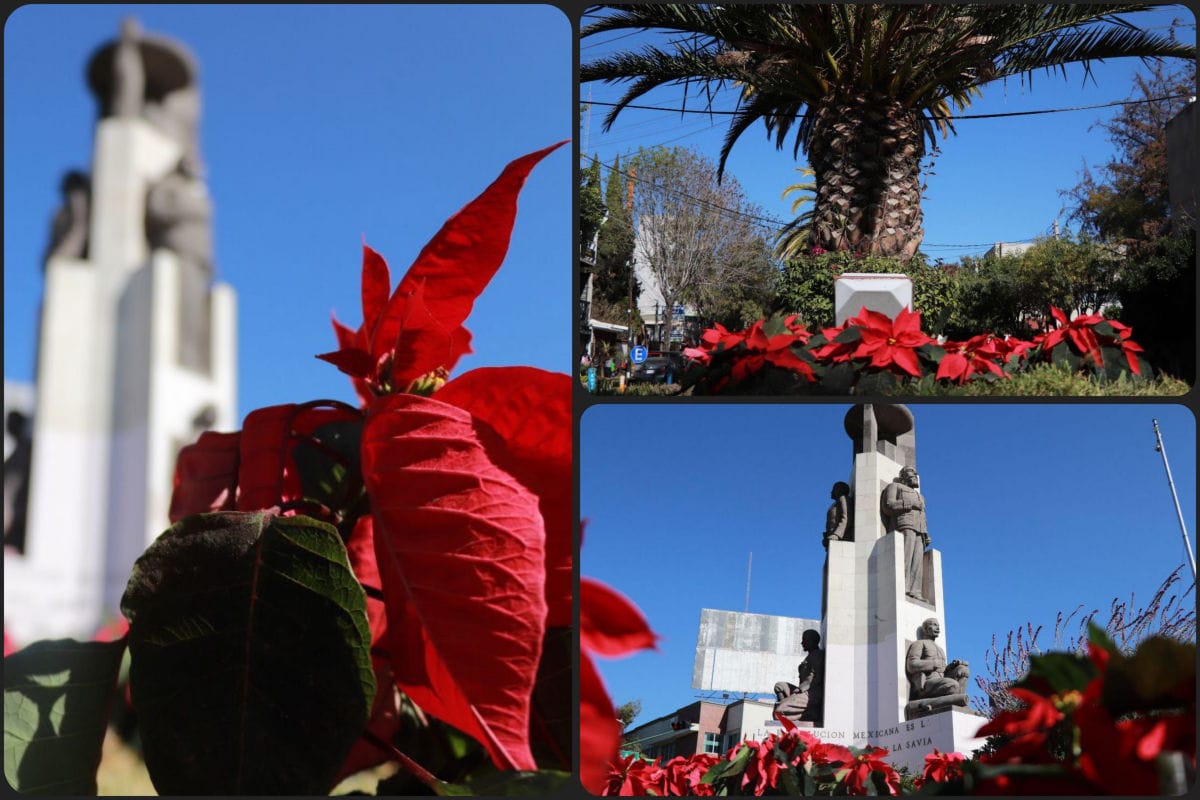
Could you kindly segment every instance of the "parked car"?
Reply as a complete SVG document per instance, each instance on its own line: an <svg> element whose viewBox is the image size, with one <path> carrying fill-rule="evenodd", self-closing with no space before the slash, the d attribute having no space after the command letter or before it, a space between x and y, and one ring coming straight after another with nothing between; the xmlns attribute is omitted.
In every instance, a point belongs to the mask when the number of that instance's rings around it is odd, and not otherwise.
<svg viewBox="0 0 1200 800"><path fill-rule="evenodd" d="M679 353L653 355L640 365L635 365L629 378L630 382L667 383L668 373L676 383L684 368L685 358Z"/></svg>

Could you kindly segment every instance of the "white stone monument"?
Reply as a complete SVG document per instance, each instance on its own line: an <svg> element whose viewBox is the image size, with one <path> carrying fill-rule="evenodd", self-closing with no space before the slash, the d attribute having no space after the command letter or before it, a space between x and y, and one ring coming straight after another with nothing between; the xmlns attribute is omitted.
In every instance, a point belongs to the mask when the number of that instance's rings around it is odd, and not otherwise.
<svg viewBox="0 0 1200 800"><path fill-rule="evenodd" d="M809 734L840 745L887 747L891 764L921 774L925 756L933 751L971 753L984 743L974 735L985 719L969 709L965 692L966 676L952 667L954 653L947 647L941 554L921 541L912 552L920 570L910 582L906 553L907 525L924 532L924 502L915 486L890 487L907 467L915 484L916 453L913 415L902 405L865 405L850 409L844 423L853 444L853 461L844 513L832 509L827 517L825 574L819 628L824 659L823 711L797 724ZM770 692L773 681L795 681L803 652L795 646L803 631L817 628L816 621L772 616L749 626L749 615L705 610L698 639L693 687L741 690L752 679L758 694ZM909 654L916 644L915 655L933 652L947 661L939 671L914 680L924 685L919 692L910 685ZM898 501L889 501L886 516L884 499L889 493L906 498L907 506L920 509L915 522L893 511ZM923 629L927 620L935 620L939 629L932 640ZM846 486L833 490L834 509L840 508ZM776 673L768 679L760 674L765 663L775 663ZM748 640L742 629L762 630Z"/></svg>
<svg viewBox="0 0 1200 800"><path fill-rule="evenodd" d="M105 617L115 614L134 559L167 525L175 455L204 429L236 429L236 297L230 286L212 281L211 212L196 139L199 106L195 68L189 53L173 41L142 34L132 20L125 20L119 39L100 48L90 60L87 79L99 103L91 178L72 172L64 183L64 205L56 217L47 256L38 345L26 526L20 548L10 543L6 501L4 569L5 629L19 645L37 638L89 636Z"/></svg>
<svg viewBox="0 0 1200 800"><path fill-rule="evenodd" d="M835 307L835 325L840 326L850 317L857 315L862 307L882 313L893 319L905 308L912 310L912 281L910 277L900 274L844 273L834 281Z"/></svg>
<svg viewBox="0 0 1200 800"><path fill-rule="evenodd" d="M906 565L902 534L888 531L881 508L884 492L905 467L917 467L912 414L903 406L867 404L852 408L845 419L846 431L854 442L854 460L850 483L850 536L828 542L823 610L826 676L824 718L825 736L859 745L870 743L892 750L892 763L920 771L925 755L935 749L968 753L983 744L973 736L985 720L964 706L948 706L927 714L914 710L906 663L909 647L920 638L923 622L936 619L942 634L935 643L953 660L952 650L947 646L941 553L931 548L924 551L920 599L906 594Z"/></svg>

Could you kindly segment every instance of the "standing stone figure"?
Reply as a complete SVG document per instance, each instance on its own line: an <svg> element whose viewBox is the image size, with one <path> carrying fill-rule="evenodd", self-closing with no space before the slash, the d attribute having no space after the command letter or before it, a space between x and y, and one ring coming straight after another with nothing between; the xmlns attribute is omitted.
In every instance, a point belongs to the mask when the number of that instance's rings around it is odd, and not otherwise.
<svg viewBox="0 0 1200 800"><path fill-rule="evenodd" d="M801 643L807 655L798 667L797 684L782 681L775 683L774 690L777 700L774 710L777 714L794 722L807 721L820 728L823 722L825 663L825 653L819 646L821 636L816 630L810 629L803 632Z"/></svg>
<svg viewBox="0 0 1200 800"><path fill-rule="evenodd" d="M929 712L947 706L967 706L966 688L969 676L968 663L957 660L947 663L945 651L935 641L940 634L940 624L936 618L929 618L921 626L921 638L908 647L905 663L910 689L910 703L905 707L910 718L914 713Z"/></svg>
<svg viewBox="0 0 1200 800"><path fill-rule="evenodd" d="M906 595L912 598L924 600L923 581L924 552L930 541L927 528L924 499L918 491L919 478L915 469L909 466L901 468L898 479L887 486L884 491L881 504L885 523L889 531L904 535L905 570Z"/></svg>
<svg viewBox="0 0 1200 800"><path fill-rule="evenodd" d="M62 204L52 219L50 239L43 262L44 264L55 258L86 259L87 252L90 206L90 181L86 174L73 170L66 173L62 181L61 188L63 197Z"/></svg>
<svg viewBox="0 0 1200 800"><path fill-rule="evenodd" d="M832 486L830 498L834 501L828 509L823 537L823 543L827 549L830 540L844 540L848 525L848 498L850 490L848 483L839 481Z"/></svg>
<svg viewBox="0 0 1200 800"><path fill-rule="evenodd" d="M112 75L111 115L125 118L138 116L142 112L146 86L146 76L140 47L141 31L137 21L132 17L126 17L121 21L120 32L113 58Z"/></svg>

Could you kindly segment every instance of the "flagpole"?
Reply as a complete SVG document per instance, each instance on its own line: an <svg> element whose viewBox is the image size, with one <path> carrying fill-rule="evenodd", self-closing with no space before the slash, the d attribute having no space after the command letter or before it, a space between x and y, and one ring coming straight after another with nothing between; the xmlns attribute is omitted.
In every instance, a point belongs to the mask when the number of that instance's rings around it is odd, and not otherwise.
<svg viewBox="0 0 1200 800"><path fill-rule="evenodd" d="M1181 530L1194 581L1196 580L1197 568L1182 512L1164 448L1160 431L1156 419L1153 419L1153 426L1156 439L1156 451L1160 452L1163 462Z"/></svg>

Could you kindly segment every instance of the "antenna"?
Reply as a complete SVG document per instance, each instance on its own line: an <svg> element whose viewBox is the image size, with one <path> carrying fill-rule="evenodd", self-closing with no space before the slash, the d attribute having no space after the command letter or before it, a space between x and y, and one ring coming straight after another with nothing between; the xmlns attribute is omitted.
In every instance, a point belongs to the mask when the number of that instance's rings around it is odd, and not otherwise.
<svg viewBox="0 0 1200 800"><path fill-rule="evenodd" d="M745 605L745 612L749 614L751 576L752 560L752 550L749 553L747 571Z"/></svg>
<svg viewBox="0 0 1200 800"><path fill-rule="evenodd" d="M1173 481L1161 435L1156 419L1153 419L1153 427L1156 438L1156 450L1161 454L1168 481L1178 518L1194 581L1196 578L1197 569L1186 527Z"/></svg>

